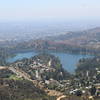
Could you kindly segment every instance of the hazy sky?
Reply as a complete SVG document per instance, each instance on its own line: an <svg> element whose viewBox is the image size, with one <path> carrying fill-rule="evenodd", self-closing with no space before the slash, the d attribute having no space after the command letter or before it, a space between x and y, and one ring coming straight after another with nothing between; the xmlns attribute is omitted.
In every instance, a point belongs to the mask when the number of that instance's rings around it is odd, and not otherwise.
<svg viewBox="0 0 100 100"><path fill-rule="evenodd" d="M100 20L100 0L0 0L0 20L26 20L43 19L59 19L76 20L89 19Z"/></svg>

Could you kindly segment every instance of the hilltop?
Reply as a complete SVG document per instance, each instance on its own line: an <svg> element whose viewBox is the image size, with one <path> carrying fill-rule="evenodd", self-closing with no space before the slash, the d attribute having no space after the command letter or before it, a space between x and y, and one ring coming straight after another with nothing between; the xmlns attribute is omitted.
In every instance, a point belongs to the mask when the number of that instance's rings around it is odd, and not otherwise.
<svg viewBox="0 0 100 100"><path fill-rule="evenodd" d="M59 80L66 79L70 77L70 75L62 66L60 62L59 58L56 57L50 54L46 54L44 53L37 55L28 59L27 58L20 60L17 61L9 65L12 66L16 68L21 68L19 69L23 70L30 75L32 79L48 80L51 78L56 79L54 80Z"/></svg>

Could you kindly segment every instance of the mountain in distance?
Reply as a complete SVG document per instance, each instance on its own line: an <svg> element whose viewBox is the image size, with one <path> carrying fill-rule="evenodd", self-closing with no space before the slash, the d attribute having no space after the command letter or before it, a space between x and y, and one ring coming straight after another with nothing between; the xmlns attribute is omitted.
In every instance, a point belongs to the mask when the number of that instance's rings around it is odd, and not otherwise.
<svg viewBox="0 0 100 100"><path fill-rule="evenodd" d="M92 29L81 31L71 32L71 31L66 33L66 34L61 35L53 37L48 37L47 40L51 41L51 40L55 42L61 44L59 43L73 46L77 45L75 46L84 47L90 48L94 49L92 48L96 49L100 49L100 27L97 27Z"/></svg>
<svg viewBox="0 0 100 100"><path fill-rule="evenodd" d="M3 45L7 46L5 47L9 46L7 47L11 46L17 50L17 48L19 52L21 48L22 49L24 50L28 49L32 49L41 50L47 49L45 50L52 50L64 52L68 51L75 52L89 52L93 53L98 52L100 51L100 27L95 27L97 28L94 28L82 31L73 31L65 32L65 34L48 36L41 38L36 39L38 38L31 39L29 37L29 40L25 41L23 41L23 38L21 42L13 41L7 42L9 41L5 42L2 43L1 41L0 44L1 46L5 46ZM6 45L4 44L8 44Z"/></svg>
<svg viewBox="0 0 100 100"><path fill-rule="evenodd" d="M33 49L41 51L46 50L50 50L64 52L79 53L96 53L100 52L100 27L97 27L95 28L82 31L78 31L72 32L71 31L61 35L51 36L44 38L34 39L36 40L32 39L28 41L24 42L22 42L17 44L16 42L15 45L9 45L11 46L17 50L19 51L23 49L23 50L27 50L29 49L33 50Z"/></svg>

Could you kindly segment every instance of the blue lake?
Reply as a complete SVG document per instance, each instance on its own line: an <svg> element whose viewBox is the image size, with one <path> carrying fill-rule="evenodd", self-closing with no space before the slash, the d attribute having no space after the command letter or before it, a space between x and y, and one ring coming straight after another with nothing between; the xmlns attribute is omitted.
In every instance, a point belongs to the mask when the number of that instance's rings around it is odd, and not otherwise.
<svg viewBox="0 0 100 100"><path fill-rule="evenodd" d="M92 57L88 55L76 54L62 53L56 52L58 53L53 52L53 54L52 52L50 53L56 56L59 57L60 60L63 67L64 68L69 72L74 73L75 69L76 69L76 65L79 60L79 59L83 58ZM28 52L24 53L17 53L15 57L7 59L7 62L13 62L17 60L20 60L24 58L29 58L38 54L37 52Z"/></svg>

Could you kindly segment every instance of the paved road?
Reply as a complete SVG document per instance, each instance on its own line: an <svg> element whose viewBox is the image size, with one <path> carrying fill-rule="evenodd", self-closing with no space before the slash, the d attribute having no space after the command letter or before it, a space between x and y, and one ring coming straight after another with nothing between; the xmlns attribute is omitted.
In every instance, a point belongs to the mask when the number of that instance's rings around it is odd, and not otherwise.
<svg viewBox="0 0 100 100"><path fill-rule="evenodd" d="M61 96L56 99L59 100L60 100L67 97L64 95Z"/></svg>

